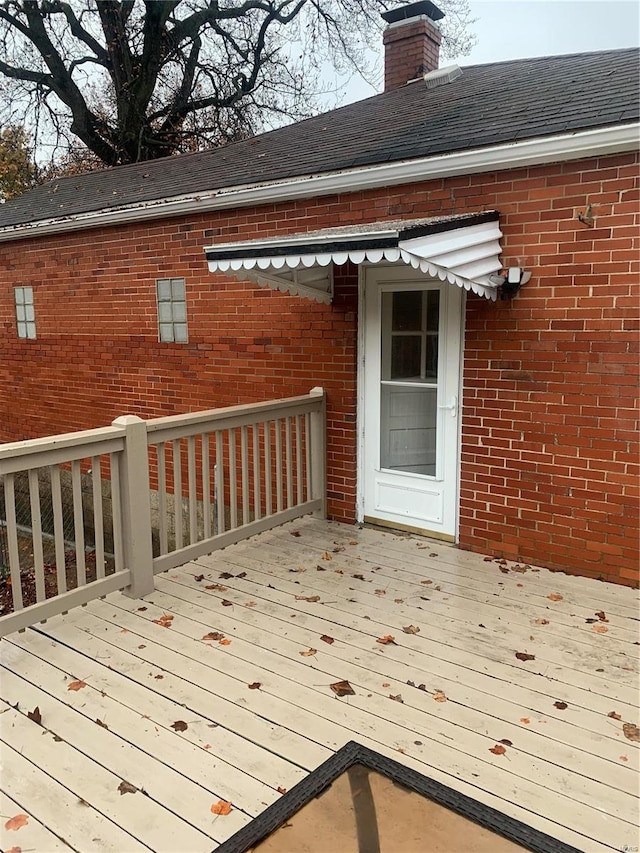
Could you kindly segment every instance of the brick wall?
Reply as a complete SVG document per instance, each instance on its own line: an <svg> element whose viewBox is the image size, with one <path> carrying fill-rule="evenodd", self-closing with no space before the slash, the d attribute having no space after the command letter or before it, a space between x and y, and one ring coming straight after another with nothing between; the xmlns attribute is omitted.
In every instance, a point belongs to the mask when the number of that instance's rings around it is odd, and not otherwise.
<svg viewBox="0 0 640 853"><path fill-rule="evenodd" d="M384 92L404 86L407 82L439 67L439 56L441 41L441 33L431 20L424 15L388 27L383 34L383 41L385 53L385 79Z"/></svg>
<svg viewBox="0 0 640 853"><path fill-rule="evenodd" d="M638 321L638 170L635 156L625 156L442 180L408 186L126 227L112 227L0 246L0 440L10 440L106 424L125 411L147 417L303 393L321 383L328 391L329 511L335 519L354 520L356 484L356 431L357 271L350 267L337 271L335 301L328 307L208 273L202 247L213 242L311 230L331 225L492 209L500 210L505 264L530 268L533 277L514 301L493 303L469 296L466 321L460 538L463 547L629 584L637 582L638 537L637 370ZM160 344L157 340L155 278L184 277L187 282L189 344ZM12 287L20 283L34 286L38 340L29 342L16 339ZM575 218L590 202L596 222L590 229Z"/></svg>

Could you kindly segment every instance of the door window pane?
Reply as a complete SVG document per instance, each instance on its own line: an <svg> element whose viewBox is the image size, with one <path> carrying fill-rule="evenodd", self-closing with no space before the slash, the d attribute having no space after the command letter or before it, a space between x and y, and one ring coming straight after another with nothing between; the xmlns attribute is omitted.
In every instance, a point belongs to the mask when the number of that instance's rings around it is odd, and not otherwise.
<svg viewBox="0 0 640 853"><path fill-rule="evenodd" d="M392 331L418 331L421 329L422 295L422 291L408 291L384 294L384 296L392 298Z"/></svg>
<svg viewBox="0 0 640 853"><path fill-rule="evenodd" d="M436 446L437 392L436 388L423 388L411 386L382 385L381 389L380 458L382 468L432 476L436 474Z"/></svg>
<svg viewBox="0 0 640 853"><path fill-rule="evenodd" d="M417 335L405 336L393 336L391 346L391 362L389 380L407 380L420 381L421 375L421 364L422 342L421 336Z"/></svg>

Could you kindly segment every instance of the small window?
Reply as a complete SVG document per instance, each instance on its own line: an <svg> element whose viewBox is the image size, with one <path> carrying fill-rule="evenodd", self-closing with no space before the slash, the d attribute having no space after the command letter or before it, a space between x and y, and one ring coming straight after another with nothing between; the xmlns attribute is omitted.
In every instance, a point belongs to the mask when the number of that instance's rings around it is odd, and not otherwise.
<svg viewBox="0 0 640 853"><path fill-rule="evenodd" d="M186 306L185 279L160 279L156 281L157 295L159 337L160 342L167 342L184 343L188 342Z"/></svg>
<svg viewBox="0 0 640 853"><path fill-rule="evenodd" d="M34 310L33 287L18 287L14 288L18 338L36 339L35 311Z"/></svg>

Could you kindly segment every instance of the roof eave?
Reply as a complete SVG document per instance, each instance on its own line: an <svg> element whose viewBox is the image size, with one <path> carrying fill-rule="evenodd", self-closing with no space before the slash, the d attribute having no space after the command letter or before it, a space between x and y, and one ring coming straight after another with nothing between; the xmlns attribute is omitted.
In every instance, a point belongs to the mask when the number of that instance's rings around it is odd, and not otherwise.
<svg viewBox="0 0 640 853"><path fill-rule="evenodd" d="M149 220L326 195L366 190L384 186L406 184L438 178L539 165L637 150L639 145L640 122L634 122L566 134L528 139L507 144L313 175L305 175L277 182L235 186L184 196L165 198L114 209L105 209L64 217L41 220L0 229L0 242Z"/></svg>

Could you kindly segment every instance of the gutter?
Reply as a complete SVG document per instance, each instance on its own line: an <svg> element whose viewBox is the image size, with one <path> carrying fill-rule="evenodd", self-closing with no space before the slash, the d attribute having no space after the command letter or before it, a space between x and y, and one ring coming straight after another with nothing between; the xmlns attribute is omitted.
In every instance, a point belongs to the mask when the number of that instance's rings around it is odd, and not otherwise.
<svg viewBox="0 0 640 853"><path fill-rule="evenodd" d="M442 177L465 175L602 156L636 150L639 146L640 122L544 137L466 151L355 168L336 172L302 176L266 184L241 185L184 196L170 197L114 209L105 209L63 217L47 219L0 229L0 242L90 228L145 221L261 204L352 192L424 181Z"/></svg>

